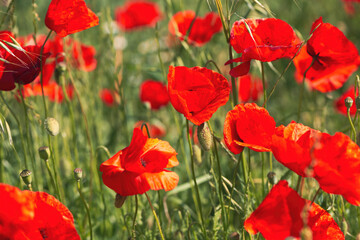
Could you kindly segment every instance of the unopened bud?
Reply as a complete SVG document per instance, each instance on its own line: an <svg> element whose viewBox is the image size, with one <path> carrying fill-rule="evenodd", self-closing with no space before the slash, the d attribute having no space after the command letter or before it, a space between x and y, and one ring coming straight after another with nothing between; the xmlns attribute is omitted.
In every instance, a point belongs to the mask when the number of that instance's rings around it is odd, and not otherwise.
<svg viewBox="0 0 360 240"><path fill-rule="evenodd" d="M353 99L351 97L347 97L345 100L345 105L348 109L349 108L353 105Z"/></svg>
<svg viewBox="0 0 360 240"><path fill-rule="evenodd" d="M199 142L204 151L208 151L211 149L213 142L213 137L211 132L206 122L205 122L198 126L197 131Z"/></svg>
<svg viewBox="0 0 360 240"><path fill-rule="evenodd" d="M55 79L58 84L60 84L60 79L63 75L63 74L66 70L66 64L63 62L61 62L57 64L55 70Z"/></svg>
<svg viewBox="0 0 360 240"><path fill-rule="evenodd" d="M50 118L45 119L45 120L44 124L46 129L50 135L55 136L58 134L60 129L58 121L54 118L48 117Z"/></svg>
<svg viewBox="0 0 360 240"><path fill-rule="evenodd" d="M24 170L20 173L20 175L25 185L29 186L30 184L31 186L32 180L31 171L30 171L26 169Z"/></svg>
<svg viewBox="0 0 360 240"><path fill-rule="evenodd" d="M41 147L38 150L40 158L44 160L48 160L50 157L50 151L49 147L45 146Z"/></svg>
<svg viewBox="0 0 360 240"><path fill-rule="evenodd" d="M197 145L193 145L193 155L195 163L199 165L202 163L201 150L201 148Z"/></svg>
<svg viewBox="0 0 360 240"><path fill-rule="evenodd" d="M277 182L276 173L274 172L269 172L267 175L268 180L271 185L273 185Z"/></svg>
<svg viewBox="0 0 360 240"><path fill-rule="evenodd" d="M78 168L74 169L74 177L76 181L80 181L82 178L82 169L81 168Z"/></svg>
<svg viewBox="0 0 360 240"><path fill-rule="evenodd" d="M307 226L306 226L304 227L303 227L300 233L301 239L302 240L312 240L313 238L312 230Z"/></svg>
<svg viewBox="0 0 360 240"><path fill-rule="evenodd" d="M125 201L127 197L128 196L121 196L121 195L117 193L116 195L114 204L116 208L121 208Z"/></svg>

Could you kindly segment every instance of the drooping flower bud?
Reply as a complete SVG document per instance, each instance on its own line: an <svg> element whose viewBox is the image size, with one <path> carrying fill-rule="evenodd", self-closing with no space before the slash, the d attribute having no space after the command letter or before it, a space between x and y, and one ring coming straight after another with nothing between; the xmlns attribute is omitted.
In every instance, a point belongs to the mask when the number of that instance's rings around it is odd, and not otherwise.
<svg viewBox="0 0 360 240"><path fill-rule="evenodd" d="M45 146L41 147L38 150L40 158L46 161L47 160L50 158L50 153L51 155L49 147Z"/></svg>
<svg viewBox="0 0 360 240"><path fill-rule="evenodd" d="M80 181L82 178L82 169L81 168L78 168L74 169L74 177L76 181Z"/></svg>
<svg viewBox="0 0 360 240"><path fill-rule="evenodd" d="M349 108L353 105L353 99L351 97L347 97L345 100L345 105L348 109Z"/></svg>
<svg viewBox="0 0 360 240"><path fill-rule="evenodd" d="M193 154L194 160L197 165L200 165L202 162L201 152L201 148L197 145L194 144L193 147Z"/></svg>
<svg viewBox="0 0 360 240"><path fill-rule="evenodd" d="M213 142L213 137L209 127L208 128L208 124L205 122L198 126L197 131L199 142L204 151L208 151L211 149Z"/></svg>
<svg viewBox="0 0 360 240"><path fill-rule="evenodd" d="M274 172L269 172L267 175L268 180L271 185L273 185L277 182L276 173Z"/></svg>
<svg viewBox="0 0 360 240"><path fill-rule="evenodd" d="M116 208L121 208L125 201L127 197L128 196L121 196L121 195L117 193L116 195L114 204Z"/></svg>
<svg viewBox="0 0 360 240"><path fill-rule="evenodd" d="M29 170L26 169L24 170L20 173L20 175L25 185L29 187L27 188L31 188L32 178L31 174L33 173Z"/></svg>
<svg viewBox="0 0 360 240"><path fill-rule="evenodd" d="M50 118L45 119L45 120L44 124L46 129L51 136L56 136L59 132L60 129L58 121L54 118L48 117Z"/></svg>

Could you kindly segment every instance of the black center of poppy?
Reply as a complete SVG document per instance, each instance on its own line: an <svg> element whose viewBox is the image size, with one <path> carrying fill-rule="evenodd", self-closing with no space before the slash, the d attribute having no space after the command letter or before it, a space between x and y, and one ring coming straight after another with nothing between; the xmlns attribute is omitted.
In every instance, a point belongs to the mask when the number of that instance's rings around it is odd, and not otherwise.
<svg viewBox="0 0 360 240"><path fill-rule="evenodd" d="M45 228L40 228L39 231L41 235L44 240L48 238L47 232Z"/></svg>

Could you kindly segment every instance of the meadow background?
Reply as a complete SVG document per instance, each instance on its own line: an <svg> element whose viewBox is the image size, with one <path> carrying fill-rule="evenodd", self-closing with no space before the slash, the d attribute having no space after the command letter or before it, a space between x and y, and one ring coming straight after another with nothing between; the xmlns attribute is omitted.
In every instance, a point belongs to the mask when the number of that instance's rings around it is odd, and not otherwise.
<svg viewBox="0 0 360 240"><path fill-rule="evenodd" d="M87 5L100 19L100 25L69 36L74 39L96 48L97 68L89 73L70 68L71 75L65 73L65 80L68 84L71 76L80 95L78 99L75 95L70 102L74 115L69 114L69 107L66 102L58 103L47 100L48 116L55 118L60 123L60 133L51 139L54 161L49 163L56 174L62 201L74 215L76 228L83 239L89 239L90 235L85 209L78 194L73 174L74 168L82 168L83 174L81 182L83 194L90 208L94 239L127 239L131 236L135 207L135 197L131 195L120 209L114 207L115 193L102 183L99 165L120 150L129 145L135 123L141 120L152 123L160 122L167 131L162 140L168 141L178 153L179 166L172 169L181 177L177 188L171 191L148 192L159 217L166 239L203 239L192 194L190 178L187 171L191 159L187 143L185 118L173 109L171 103L157 111L149 109L139 98L139 87L144 80L152 79L167 83L166 76L170 65L191 67L204 65L210 60L215 61L226 78L230 79L228 66L223 65L228 59L228 45L222 32L215 34L211 41L201 47L186 45L168 46L168 20L177 11L199 9L199 16L217 10L214 0L172 0L156 1L164 15L155 28L146 28L130 32L122 32L114 23L114 9L124 4L122 0L88 0ZM266 177L270 169L269 163L261 161L261 153L245 150L245 157L248 161L252 180L248 187L244 185L241 169L237 163L238 157L232 158L223 148L219 147L223 192L219 193L216 179L219 170L211 153L202 151L202 162L197 164L195 168L208 235L213 239L251 239L243 227L244 220L262 201L271 186ZM46 166L37 153L39 147L48 145L49 141L44 125L44 111L41 96L26 98L26 115L22 104L15 98L16 90L1 93L9 106L19 119L18 123L2 100L0 106L1 134L0 143L0 182L27 189L18 174L24 169L23 159L27 157L33 178L33 191L44 191L57 196L47 172ZM265 0L242 0L237 1L223 0L224 12L228 8L231 14L230 23L243 18L262 18L273 17L281 19L290 24L302 39L308 38L312 22L319 17L337 27L359 48L360 44L360 4L355 5L355 13L349 16L344 9L344 3L339 0ZM347 119L334 108L334 101L354 83L356 78L354 73L342 88L326 94L305 89L300 123L318 130L332 134L339 131L350 134L350 126ZM9 12L3 5L0 9L1 30L12 30L18 37L34 33L34 10L38 15L37 34L48 34L44 19L50 1L25 1L14 0L14 9ZM300 88L293 77L295 68L292 64L279 83L266 107L278 125L286 125L296 119ZM152 212L144 195L138 195L139 204L135 227L137 239L160 239ZM338 198L322 192L315 201L331 214L337 223L342 226L341 202ZM348 227L347 239L355 239L360 230L359 209L345 201L345 217ZM282 59L265 65L267 88L271 89L290 59ZM216 136L221 138L226 113L231 109L230 101L213 115L211 123ZM278 179L287 179L291 187L295 188L298 176L274 160L272 168ZM114 105L109 107L103 103L99 96L99 91L104 88L113 89L119 94ZM219 198L222 194L229 213L227 232L223 232ZM303 197L310 200L318 188L316 180L306 179ZM260 64L254 64L250 73L261 77ZM26 148L22 146L19 125L22 129ZM258 101L259 106L264 100L260 97ZM210 63L207 67L217 71ZM245 188L249 188L249 194L245 194ZM263 238L258 234L255 239Z"/></svg>

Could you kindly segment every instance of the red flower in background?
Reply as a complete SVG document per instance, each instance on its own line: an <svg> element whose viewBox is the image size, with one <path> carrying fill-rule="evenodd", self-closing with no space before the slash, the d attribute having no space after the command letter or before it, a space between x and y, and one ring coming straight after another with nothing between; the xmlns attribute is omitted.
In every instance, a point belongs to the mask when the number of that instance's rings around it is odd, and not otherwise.
<svg viewBox="0 0 360 240"><path fill-rule="evenodd" d="M153 2L142 0L134 0L132 1L127 1L124 6L118 7L115 11L115 18L118 25L121 29L125 31L129 31L137 29L143 27L154 27L157 22L161 19L162 14L157 4Z"/></svg>
<svg viewBox="0 0 360 240"><path fill-rule="evenodd" d="M360 58L357 50L355 46L339 29L328 23L323 23L321 16L320 18L313 23L311 31L312 35L297 57L294 60L294 64L296 68L295 78L298 82L302 82L305 71L309 68L306 74L306 79L305 79L312 89L315 89L321 92L327 92L335 90L341 87L352 73L355 72L360 64Z"/></svg>
<svg viewBox="0 0 360 240"><path fill-rule="evenodd" d="M300 197L297 192L290 188L285 180L282 180L272 188L270 192L256 210L246 219L244 224L245 230L252 234L261 233L265 239L272 240L285 239L290 236L298 238L300 237L300 232L304 225L303 223L302 214L304 207L308 208L308 213L307 226L311 229L313 240L323 240L327 239L338 240L344 240L345 238L339 227L328 212L327 212L318 205Z"/></svg>
<svg viewBox="0 0 360 240"><path fill-rule="evenodd" d="M166 106L169 102L169 98L166 86L162 83L157 81L151 80L146 80L141 84L140 89L140 100L144 103L149 103L151 108L151 109L156 110L160 109L162 106Z"/></svg>
<svg viewBox="0 0 360 240"><path fill-rule="evenodd" d="M62 87L57 84L56 82L52 81L43 85L44 95L44 96L48 97L49 100L53 102L62 103L64 99L64 96ZM35 84L29 85L24 86L23 91L23 96L24 98L28 97L37 96L42 96L42 91L40 82ZM70 100L71 99L73 98L73 87L69 84L66 88L66 93ZM21 99L20 95L15 97L20 100Z"/></svg>
<svg viewBox="0 0 360 240"><path fill-rule="evenodd" d="M170 33L175 36L179 36L180 40L184 40L185 37L188 33L188 42L196 46L201 46L210 41L213 35L218 32L222 30L222 25L220 17L214 12L210 12L203 18L196 16L195 12L191 10L186 11L178 12L171 18L169 22L168 27ZM193 21L193 24L189 34L188 31Z"/></svg>
<svg viewBox="0 0 360 240"><path fill-rule="evenodd" d="M12 32L8 31L0 31L0 41L7 41L12 43L12 41L11 37L14 38L15 38Z"/></svg>
<svg viewBox="0 0 360 240"><path fill-rule="evenodd" d="M149 124L151 123L146 123L149 129L150 135L151 137L156 138L161 138L165 136L166 132L165 128L164 127L160 122L156 122L156 123ZM144 122L145 121L139 121L135 123L134 128L138 128L141 129L141 127ZM147 132L145 127L143 127L142 131L144 135L147 135Z"/></svg>
<svg viewBox="0 0 360 240"><path fill-rule="evenodd" d="M78 32L90 28L99 24L99 20L97 16L87 7L84 0L52 0L48 8L45 19L45 25L50 29L56 32L59 37L64 37L70 34Z"/></svg>
<svg viewBox="0 0 360 240"><path fill-rule="evenodd" d="M156 190L164 189L166 191L172 190L177 185L179 178L176 173L163 169L166 168L170 168L178 165L178 161L176 157L177 153L167 142L152 138L148 138L139 128L134 128L132 140L129 146L121 150L108 160L100 165L100 170L103 174L102 177L104 184L122 196L141 194L151 189Z"/></svg>
<svg viewBox="0 0 360 240"><path fill-rule="evenodd" d="M176 67L170 66L168 76L168 91L171 103L176 110L184 115L185 117L196 125L199 125L210 119L220 106L225 105L228 100L230 91L230 87L227 79L220 74L206 68L196 67L191 68L183 67Z"/></svg>
<svg viewBox="0 0 360 240"><path fill-rule="evenodd" d="M116 96L116 92L112 90L108 89L102 89L99 93L99 95L104 104L108 106L109 107L114 106L116 103L116 99L115 101Z"/></svg>
<svg viewBox="0 0 360 240"><path fill-rule="evenodd" d="M317 180L322 190L329 193L338 194L342 195L347 201L354 205L360 205L360 189L356 187L360 184L360 149L356 143L352 142L350 138L344 134L339 132L332 136L310 128L298 123L293 122L286 127L280 125L276 130L276 134L273 135L271 149L276 159L282 164L303 177L312 177Z"/></svg>
<svg viewBox="0 0 360 240"><path fill-rule="evenodd" d="M1 48L0 51L0 57L6 61L0 61L0 90L9 91L15 89L15 83L21 84L23 85L31 83L39 75L41 68L41 63L43 66L47 58L50 54L45 52L40 59L40 46L27 46L20 49L16 49L12 48L8 50Z"/></svg>
<svg viewBox="0 0 360 240"><path fill-rule="evenodd" d="M347 97L351 97L353 99L354 103L350 108L350 113L351 115L355 115L357 110L355 102L355 95L354 86L351 86L348 90L339 97L335 102L335 107L338 111L339 112L344 115L347 115L347 108L345 105L345 100Z"/></svg>
<svg viewBox="0 0 360 240"><path fill-rule="evenodd" d="M355 3L360 3L360 0L342 0L344 4L344 8L347 14L352 15L356 14L355 13Z"/></svg>
<svg viewBox="0 0 360 240"><path fill-rule="evenodd" d="M224 140L229 150L235 154L241 153L244 147L248 147L253 150L258 152L271 151L270 149L273 133L274 135L276 123L272 117L271 117L266 109L258 106L254 103L248 103L235 106L235 108L227 113L224 124Z"/></svg>
<svg viewBox="0 0 360 240"><path fill-rule="evenodd" d="M251 75L245 75L238 78L239 84L239 101L242 102L257 101L259 97L260 94L262 94L263 90L262 80L258 78Z"/></svg>
<svg viewBox="0 0 360 240"><path fill-rule="evenodd" d="M76 240L80 238L74 226L74 221L71 212L60 202L52 196L44 192L40 192L22 191L15 187L0 183L0 194L2 199L2 203L0 207L0 239L43 239Z"/></svg>
<svg viewBox="0 0 360 240"><path fill-rule="evenodd" d="M235 77L241 76L248 73L250 66L250 61L254 59L264 62L269 62L277 60L281 58L292 58L297 52L301 44L301 42L290 25L280 19L270 18L265 19L244 19L234 22L231 32L230 43L236 52L243 55L240 57L227 62L227 64L234 62L243 62L241 64L230 71L230 74Z"/></svg>

